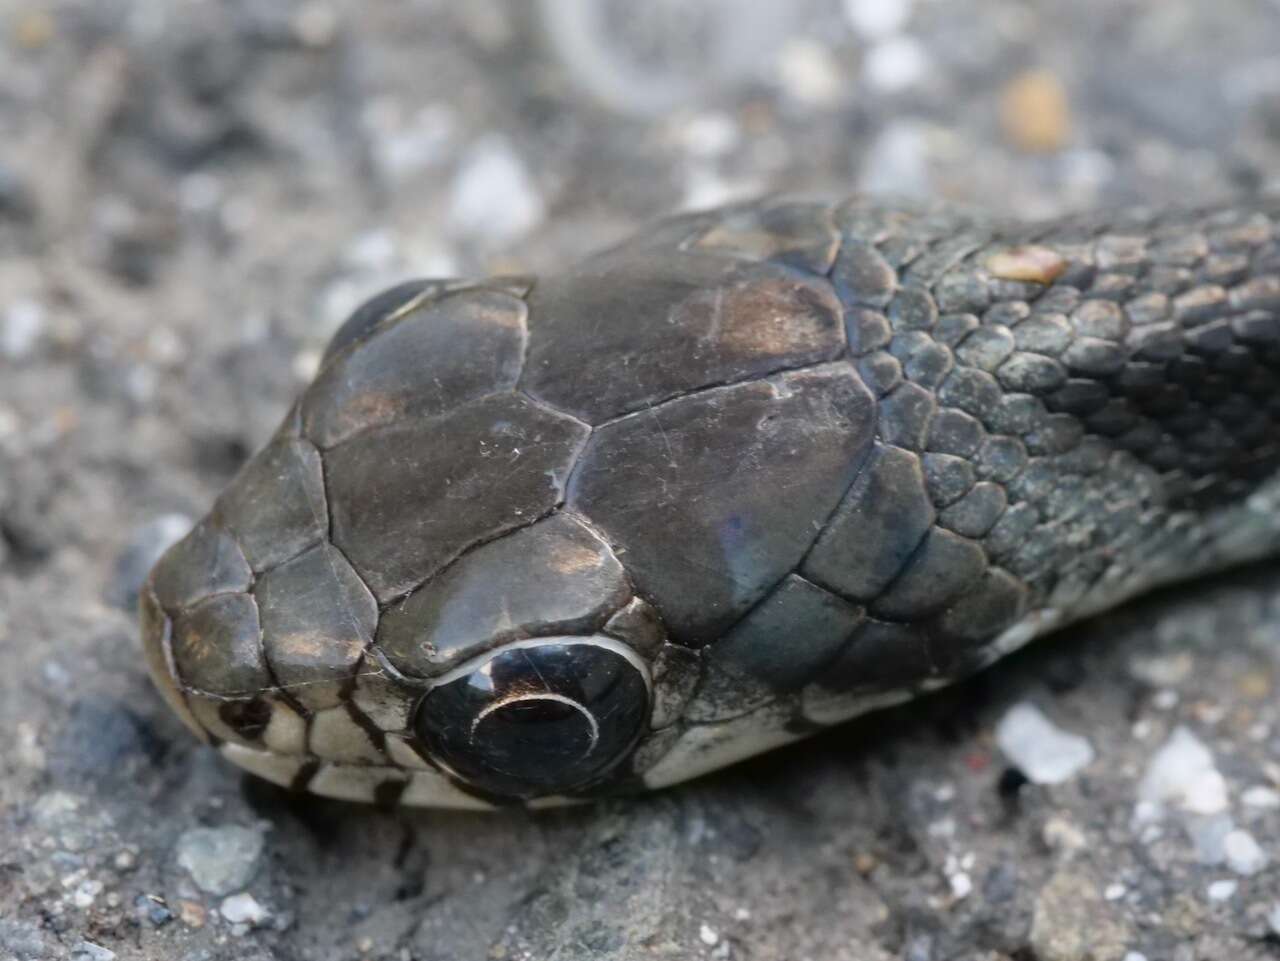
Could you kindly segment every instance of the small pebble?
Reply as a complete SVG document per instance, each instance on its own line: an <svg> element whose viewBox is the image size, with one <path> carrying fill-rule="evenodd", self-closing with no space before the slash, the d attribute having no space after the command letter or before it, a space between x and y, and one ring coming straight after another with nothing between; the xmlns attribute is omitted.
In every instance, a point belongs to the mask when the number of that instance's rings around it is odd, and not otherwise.
<svg viewBox="0 0 1280 961"><path fill-rule="evenodd" d="M698 114L679 126L676 137L690 156L705 159L720 157L735 149L741 141L742 135L737 123L730 115L720 112Z"/></svg>
<svg viewBox="0 0 1280 961"><path fill-rule="evenodd" d="M1190 677L1195 666L1193 657L1184 651L1175 654L1164 656L1135 656L1129 663L1129 672L1133 677L1146 683L1153 687L1164 688L1177 686Z"/></svg>
<svg viewBox="0 0 1280 961"><path fill-rule="evenodd" d="M35 51L43 49L55 38L57 29L55 20L49 12L38 9L34 8L21 12L17 17L12 28L12 35L17 46L26 51Z"/></svg>
<svg viewBox="0 0 1280 961"><path fill-rule="evenodd" d="M217 828L194 828L183 833L177 844L177 860L200 889L210 894L225 895L244 887L257 871L259 857L263 848L263 837L260 830L230 825Z"/></svg>
<svg viewBox="0 0 1280 961"><path fill-rule="evenodd" d="M79 909L87 909L93 905L97 898L104 890L104 883L95 879L86 879L77 885L72 895L72 904Z"/></svg>
<svg viewBox="0 0 1280 961"><path fill-rule="evenodd" d="M1068 268L1068 262L1057 252L1045 247L1027 245L996 253L987 259L985 266L992 276L998 279L1016 281L1027 281L1043 284L1050 284Z"/></svg>
<svg viewBox="0 0 1280 961"><path fill-rule="evenodd" d="M1035 705L1023 701L1009 709L1000 720L996 729L996 741L1002 752L1031 782L1038 784L1057 784L1065 782L1093 761L1095 754L1087 739L1057 727Z"/></svg>
<svg viewBox="0 0 1280 961"><path fill-rule="evenodd" d="M1050 849L1066 852L1077 851L1084 847L1086 839L1081 829L1065 818L1059 817L1051 817L1045 824L1042 830L1041 835L1044 842Z"/></svg>
<svg viewBox="0 0 1280 961"><path fill-rule="evenodd" d="M316 49L327 47L333 43L339 27L338 17L333 8L324 3L312 2L301 5L293 19L293 31L298 41L304 46Z"/></svg>
<svg viewBox="0 0 1280 961"><path fill-rule="evenodd" d="M928 195L932 187L927 155L928 149L928 128L915 121L895 122L883 129L868 148L860 178L860 189L868 193L879 193L918 197Z"/></svg>
<svg viewBox="0 0 1280 961"><path fill-rule="evenodd" d="M39 733L34 725L27 721L17 724L15 737L16 745L15 755L18 762L34 770L41 770L45 768L47 759L44 751L40 744Z"/></svg>
<svg viewBox="0 0 1280 961"><path fill-rule="evenodd" d="M379 166L390 179L402 181L443 161L453 146L458 124L454 111L444 104L435 103L423 105L412 115L406 117L400 105L388 99L374 100L362 114Z"/></svg>
<svg viewBox="0 0 1280 961"><path fill-rule="evenodd" d="M928 55L918 41L908 36L895 36L877 44L868 51L863 67L863 76L868 85L884 93L901 92L917 84L922 78L929 64Z"/></svg>
<svg viewBox="0 0 1280 961"><path fill-rule="evenodd" d="M48 957L45 938L40 929L32 923L0 917L0 952L4 952L1 956L7 957L11 956L19 961L35 961Z"/></svg>
<svg viewBox="0 0 1280 961"><path fill-rule="evenodd" d="M901 31L910 18L912 9L912 0L845 0L843 6L846 19L854 30L867 40L883 40Z"/></svg>
<svg viewBox="0 0 1280 961"><path fill-rule="evenodd" d="M1228 803L1226 782L1215 766L1213 758L1207 747L1188 729L1180 726L1174 730L1168 741L1152 757L1139 788L1139 800L1159 805L1172 805L1188 813L1206 815L1215 814L1226 809Z"/></svg>
<svg viewBox="0 0 1280 961"><path fill-rule="evenodd" d="M1210 883L1207 888L1207 895L1210 901L1217 902L1222 902L1228 900L1235 894L1238 887L1238 882L1230 879L1222 879Z"/></svg>
<svg viewBox="0 0 1280 961"><path fill-rule="evenodd" d="M23 298L13 301L0 318L0 353L11 360L20 360L31 354L44 330L46 313L44 308L38 301Z"/></svg>
<svg viewBox="0 0 1280 961"><path fill-rule="evenodd" d="M1224 851L1227 866L1233 871L1243 876L1251 876L1260 872L1266 867L1269 861L1268 857L1251 834L1241 829L1236 829L1227 834L1224 840Z"/></svg>
<svg viewBox="0 0 1280 961"><path fill-rule="evenodd" d="M1230 815L1225 812L1207 816L1193 815L1186 817L1184 826L1195 850L1196 858L1200 863L1208 865L1221 865L1226 859L1226 839L1235 829L1235 824Z"/></svg>
<svg viewBox="0 0 1280 961"><path fill-rule="evenodd" d="M1179 701L1179 695L1177 691L1170 689L1164 689L1156 692L1152 700L1154 707L1163 711L1168 711L1176 707Z"/></svg>
<svg viewBox="0 0 1280 961"><path fill-rule="evenodd" d="M1021 74L1008 83L1002 92L1000 116L1005 136L1015 147L1030 153L1047 153L1062 149L1070 134L1071 120L1067 94L1060 80L1052 73L1040 69Z"/></svg>
<svg viewBox="0 0 1280 961"><path fill-rule="evenodd" d="M1256 785L1245 790L1241 796L1242 803L1248 807L1267 810L1280 808L1280 792L1264 785Z"/></svg>
<svg viewBox="0 0 1280 961"><path fill-rule="evenodd" d="M178 915L181 921L189 927L197 929L205 925L207 918L207 913L204 907L196 902L188 900L181 900L178 904Z"/></svg>
<svg viewBox="0 0 1280 961"><path fill-rule="evenodd" d="M244 924L252 927L261 925L270 918L270 911L254 898L251 894L244 892L227 897L221 903L219 910L222 917L233 924Z"/></svg>
<svg viewBox="0 0 1280 961"><path fill-rule="evenodd" d="M102 946L87 940L82 940L73 947L71 954L72 961L113 961L117 957L114 952Z"/></svg>
<svg viewBox="0 0 1280 961"><path fill-rule="evenodd" d="M790 98L800 103L815 107L830 105L837 100L844 86L839 67L829 50L813 41L793 40L784 45L779 55L778 72L783 89Z"/></svg>
<svg viewBox="0 0 1280 961"><path fill-rule="evenodd" d="M450 206L450 220L459 232L496 245L511 241L525 234L542 221L545 215L545 205L521 158L502 137L491 136L483 139L472 147L454 178Z"/></svg>
<svg viewBox="0 0 1280 961"><path fill-rule="evenodd" d="M719 935L717 931L708 924L704 923L700 925L699 934L699 938L706 946L713 946L717 944L719 940Z"/></svg>
<svg viewBox="0 0 1280 961"><path fill-rule="evenodd" d="M160 927L172 921L174 916L163 899L157 896L144 894L139 896L134 900L135 913L140 919L144 919L155 927Z"/></svg>

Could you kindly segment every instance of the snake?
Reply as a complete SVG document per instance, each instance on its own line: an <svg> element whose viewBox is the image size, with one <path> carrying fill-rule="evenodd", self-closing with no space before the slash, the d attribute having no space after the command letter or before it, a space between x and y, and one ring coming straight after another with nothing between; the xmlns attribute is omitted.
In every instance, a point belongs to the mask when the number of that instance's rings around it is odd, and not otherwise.
<svg viewBox="0 0 1280 961"><path fill-rule="evenodd" d="M336 330L311 381L263 449L250 458L203 518L155 564L140 594L140 625L147 669L166 703L197 736L245 771L295 790L352 801L450 808L535 808L666 787L958 681L1035 639L1157 587L1274 554L1280 546L1280 200L1256 196L1197 206L1128 208L1027 222L950 203L856 196L836 202L777 196L662 219L614 247L546 276L411 280L372 297Z"/></svg>

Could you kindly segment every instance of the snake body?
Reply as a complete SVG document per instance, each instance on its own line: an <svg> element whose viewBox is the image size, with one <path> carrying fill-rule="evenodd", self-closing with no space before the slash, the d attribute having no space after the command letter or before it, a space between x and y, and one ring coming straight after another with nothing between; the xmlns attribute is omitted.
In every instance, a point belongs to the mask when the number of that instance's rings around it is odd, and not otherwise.
<svg viewBox="0 0 1280 961"><path fill-rule="evenodd" d="M967 675L1037 636L1157 585L1265 555L1279 548L1280 202L1260 198L1204 209L1134 210L1036 223L1008 222L957 208L853 199L840 203L769 200L672 218L553 277L404 283L364 304L334 336L318 372L272 440L241 472L205 518L155 566L141 598L144 645L154 682L188 727L238 765L278 783L351 800L442 806L539 805L671 784Z"/></svg>

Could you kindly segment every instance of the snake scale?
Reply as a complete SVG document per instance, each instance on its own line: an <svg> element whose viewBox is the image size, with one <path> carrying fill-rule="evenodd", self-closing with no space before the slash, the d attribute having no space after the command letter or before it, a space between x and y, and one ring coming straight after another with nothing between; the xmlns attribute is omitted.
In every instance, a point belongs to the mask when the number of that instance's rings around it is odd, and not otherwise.
<svg viewBox="0 0 1280 961"><path fill-rule="evenodd" d="M555 276L404 283L366 302L333 337L317 374L268 445L247 464L203 520L156 564L141 597L143 636L150 673L173 711L233 763L280 784L350 800L451 807L536 806L671 784L966 676L1035 637L1155 586L1263 556L1279 548L1280 201L1262 198L1197 209L1128 210L1035 223L1005 221L953 206L854 198L837 204L775 198L671 218Z"/></svg>

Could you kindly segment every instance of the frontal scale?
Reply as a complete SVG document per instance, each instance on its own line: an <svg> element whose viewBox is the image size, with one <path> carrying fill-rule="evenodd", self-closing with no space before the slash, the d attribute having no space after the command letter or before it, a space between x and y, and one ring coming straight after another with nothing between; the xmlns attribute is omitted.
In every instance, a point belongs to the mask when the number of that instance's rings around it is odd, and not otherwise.
<svg viewBox="0 0 1280 961"><path fill-rule="evenodd" d="M1272 445L1280 288L1271 220L1260 212L1228 210L1105 225L1001 226L944 210L889 208L854 200L840 205L774 202L676 218L560 274L536 280L412 281L368 301L334 336L317 374L270 443L247 464L204 519L157 564L142 594L143 642L154 681L187 726L237 764L282 785L352 800L462 807L550 803L673 783L963 676L1039 633L1163 581L1273 550L1280 534L1266 479L1276 468Z"/></svg>

